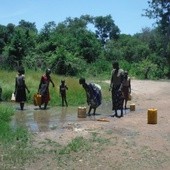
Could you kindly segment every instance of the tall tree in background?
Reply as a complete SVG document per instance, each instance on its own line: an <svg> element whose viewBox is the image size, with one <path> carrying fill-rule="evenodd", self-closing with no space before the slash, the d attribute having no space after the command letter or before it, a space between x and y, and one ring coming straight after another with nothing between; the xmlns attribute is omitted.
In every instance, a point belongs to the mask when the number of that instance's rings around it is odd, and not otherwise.
<svg viewBox="0 0 170 170"><path fill-rule="evenodd" d="M36 34L38 31L35 24L36 23L33 23L23 20L22 19L19 23L18 27L20 27L26 30L31 30L35 32Z"/></svg>
<svg viewBox="0 0 170 170"><path fill-rule="evenodd" d="M145 10L145 16L149 17L150 18L156 19L159 29L160 27L160 32L163 36L163 44L164 52L163 54L165 58L166 56L168 63L169 67L169 71L168 76L170 78L170 54L169 50L170 42L170 0L150 0L149 2L148 0L149 8Z"/></svg>
<svg viewBox="0 0 170 170"><path fill-rule="evenodd" d="M114 21L111 16L112 15L110 15L103 17L104 16L95 17L94 20L94 25L96 29L97 27L96 34L97 36L101 41L104 46L106 42L108 39L118 39L120 31L118 27L118 26L115 25Z"/></svg>
<svg viewBox="0 0 170 170"><path fill-rule="evenodd" d="M50 39L51 33L53 33L56 27L56 23L54 21L50 21L50 22L44 24L44 26L41 30L39 36L39 42L49 41L48 40Z"/></svg>

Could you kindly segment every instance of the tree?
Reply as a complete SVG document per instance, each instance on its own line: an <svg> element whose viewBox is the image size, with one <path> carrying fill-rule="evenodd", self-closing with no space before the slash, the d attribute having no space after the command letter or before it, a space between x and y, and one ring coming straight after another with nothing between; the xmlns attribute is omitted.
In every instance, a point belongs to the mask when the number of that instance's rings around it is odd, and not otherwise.
<svg viewBox="0 0 170 170"><path fill-rule="evenodd" d="M106 42L108 39L118 39L120 31L118 27L115 24L111 16L112 15L107 15L109 16L101 17L103 16L95 17L94 20L94 25L96 29L97 27L96 34L97 36L101 41L104 46Z"/></svg>
<svg viewBox="0 0 170 170"><path fill-rule="evenodd" d="M36 23L33 23L23 20L22 19L19 23L18 27L20 27L26 30L31 30L35 32L36 34L38 31L35 24Z"/></svg>
<svg viewBox="0 0 170 170"><path fill-rule="evenodd" d="M51 35L51 33L53 33L56 28L56 25L54 21L50 21L50 22L44 24L44 27L40 32L39 38L39 42L43 42L49 40Z"/></svg>
<svg viewBox="0 0 170 170"><path fill-rule="evenodd" d="M162 43L164 51L163 56L167 59L169 67L169 71L168 76L170 79L170 56L168 54L168 48L170 41L170 1L168 0L150 0L149 2L148 0L149 8L147 9L145 9L145 13L144 15L150 18L156 19L156 23L158 24L158 28L160 29L160 33L164 36L162 38L164 39L163 44Z"/></svg>
<svg viewBox="0 0 170 170"><path fill-rule="evenodd" d="M83 58L87 63L91 63L95 61L98 57L100 53L101 48L101 44L97 38L96 37L95 33L91 32L86 29L89 18L88 16L84 17L83 16L80 18L73 18L75 19L68 18L63 22L59 24L58 25L55 30L55 34L51 37L52 42L56 44L57 49L61 48L62 47L63 48L74 56L78 58Z"/></svg>

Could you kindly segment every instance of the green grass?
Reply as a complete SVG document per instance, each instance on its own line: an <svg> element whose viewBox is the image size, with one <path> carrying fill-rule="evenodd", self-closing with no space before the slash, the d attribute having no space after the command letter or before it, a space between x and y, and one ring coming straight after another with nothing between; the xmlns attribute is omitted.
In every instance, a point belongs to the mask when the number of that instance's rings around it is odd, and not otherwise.
<svg viewBox="0 0 170 170"><path fill-rule="evenodd" d="M11 128L10 123L11 119L14 114L13 108L10 102L12 93L14 92L15 84L15 78L18 72L13 72L1 70L0 73L1 80L0 81L0 85L2 88L2 98L5 102L0 103L0 150L1 156L0 167L3 169L12 169L12 167L23 169L26 164L34 161L35 157L42 157L53 154L59 161L64 160L70 160L72 152L75 156L80 152L89 152L96 144L102 145L108 142L107 140L97 136L96 134L93 134L91 139L86 139L82 137L77 137L68 144L66 146L62 146L55 142L48 140L46 144L47 148L51 147L50 151L45 149L46 146L34 148L36 147L32 145L32 136L27 130L22 127L18 128L19 127ZM68 87L67 98L69 106L73 106L84 105L86 102L86 95L84 90L79 83L79 78L75 77L70 77L60 76L53 74L51 76L55 84L54 88L50 85L51 100L49 104L52 106L61 105L61 99L59 93L59 87L61 80L65 80ZM26 83L30 91L27 95L28 103L33 105L33 97L35 93L37 93L40 80L41 77L44 73L40 71L35 72L27 69L25 75L26 79ZM95 79L91 78L87 78L87 82L93 82L101 85L102 91L103 100L109 100L110 98L109 85L100 80Z"/></svg>
<svg viewBox="0 0 170 170"><path fill-rule="evenodd" d="M14 114L14 111L10 104L5 104L1 103L0 112L0 151L1 155L0 165L1 169L13 169L14 166L16 170L17 169L23 169L33 162L42 160L47 161L46 167L47 169L48 160L45 159L49 156L52 160L56 160L56 164L61 167L65 167L65 163L75 161L79 158L80 159L85 154L86 156L90 153L97 150L101 150L104 145L109 143L109 140L102 137L97 134L99 133L92 133L91 137L87 139L81 136L79 136L71 140L68 144L64 145L58 143L49 139L40 142L34 145L33 144L34 141L31 134L25 129L21 127L17 128L18 127L12 128L10 125L11 116Z"/></svg>
<svg viewBox="0 0 170 170"><path fill-rule="evenodd" d="M0 103L0 142L1 160L3 160L4 161L0 161L0 167L3 169L11 169L12 166L18 165L19 167L23 165L29 160L35 157L33 153L36 151L31 147L30 146L30 139L31 139L27 130L22 128L12 128L10 125L11 116L14 114L14 111L10 104L6 104Z"/></svg>
<svg viewBox="0 0 170 170"><path fill-rule="evenodd" d="M51 74L51 77L55 85L54 89L50 83L50 95L51 99L49 105L54 106L62 105L61 104L61 98L59 92L59 88L61 80L65 80L68 87L67 96L67 98L69 106L75 106L82 105L86 103L86 95L84 90L80 84L79 83L79 78L75 77L71 77L61 76L53 74ZM1 70L0 73L1 80L0 81L0 85L2 88L2 99L6 101L10 101L11 100L11 96L14 91L15 87L15 78L17 74L17 72L7 71ZM45 72L38 71L26 70L25 75L26 84L31 92L27 95L27 101L29 104L33 104L33 98L34 94L38 92L38 89L41 77L44 73ZM100 81L95 77L86 78L88 83L93 82L99 84L102 88L102 92L103 100L110 100L109 84L103 82L102 80L104 80L102 77Z"/></svg>

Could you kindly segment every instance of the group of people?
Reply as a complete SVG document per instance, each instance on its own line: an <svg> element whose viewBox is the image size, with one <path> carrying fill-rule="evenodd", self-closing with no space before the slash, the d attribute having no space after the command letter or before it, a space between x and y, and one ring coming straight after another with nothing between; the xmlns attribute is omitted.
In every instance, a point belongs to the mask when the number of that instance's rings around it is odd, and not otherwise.
<svg viewBox="0 0 170 170"><path fill-rule="evenodd" d="M23 67L20 67L18 70L18 75L16 76L15 83L15 93L14 91L15 97L15 101L19 103L20 103L20 109L23 110L24 108L24 104L26 100L26 90L29 94L30 92L25 82L25 75L24 77L25 72ZM54 83L51 78L50 73L51 75L51 70L49 69L47 69L44 75L41 77L40 82L38 88L38 92L41 96L41 105L39 105L40 109L44 109L46 109L49 101L50 101L49 84L52 83L52 86L55 87ZM68 104L66 98L66 90L68 90L68 88L66 85L64 80L61 80L60 90L60 94L62 99L62 105L63 107L65 102L66 106L68 106ZM42 108L41 107L43 105L45 106Z"/></svg>
<svg viewBox="0 0 170 170"><path fill-rule="evenodd" d="M125 71L119 67L119 63L115 60L112 65L113 67L111 74L110 86L109 90L111 91L112 101L112 110L116 113L112 115L112 117L117 116L115 117L123 117L123 105L126 110L127 108L127 103L129 96L131 92L131 80L129 76L127 71ZM91 112L93 108L93 115L97 114L96 113L96 108L101 105L102 99L101 87L97 84L91 83L87 83L84 77L79 79L79 84L83 87L86 93L87 100L87 104L89 105L88 115L91 116ZM25 75L24 77L25 72L23 67L18 68L18 75L16 76L15 83L15 101L19 103L20 103L20 109L23 110L24 108L24 104L26 100L26 90L29 94L30 92L25 82ZM50 82L54 88L55 87L54 83L51 78L50 73L51 75L51 70L47 69L44 75L41 77L40 82L38 88L38 92L41 96L41 105L39 106L41 110L42 109L46 109L49 101L50 99L49 86ZM68 106L68 104L66 96L66 92L68 89L67 85L65 84L65 80L61 80L61 83L59 88L59 92L61 96L62 102L62 106ZM2 88L0 88L0 97L1 99ZM120 110L121 114L120 116L118 114L118 110ZM40 106L44 105L44 107L42 108Z"/></svg>
<svg viewBox="0 0 170 170"><path fill-rule="evenodd" d="M87 84L84 78L80 78L79 83L82 85L86 92L87 96L87 102L89 106L88 116L89 115L90 115L91 110L94 109L93 115L94 114L95 115L96 108L101 104L101 98L102 100L101 93L101 87L98 85L90 83L91 84ZM16 76L15 83L15 93L14 91L15 97L15 101L19 103L20 103L20 109L23 110L24 108L24 104L26 100L26 90L29 94L30 92L25 82L25 75L24 77L25 72L23 67L20 67L18 70L18 75ZM49 69L47 69L44 75L41 77L38 89L38 92L41 96L41 105L39 105L40 109L44 109L46 109L49 101L50 99L49 86L50 82L54 88L55 87L54 83L51 78L50 73L51 75L51 70ZM66 106L67 108L68 104L66 94L66 92L68 89L67 85L65 84L65 80L61 80L61 85L60 83L59 91L61 98L62 102L62 106ZM45 106L42 108L41 107L43 105Z"/></svg>
<svg viewBox="0 0 170 170"><path fill-rule="evenodd" d="M114 61L112 65L113 65L113 69L111 73L110 89L112 96L112 110L116 111L115 112L115 114L111 116L113 117L115 116L117 117L123 117L123 104L125 107L126 110L127 108L127 102L129 98L129 96L131 92L131 80L129 76L128 78L128 72L126 71L122 71L124 70L119 67L119 63L116 61ZM118 110L122 111L120 116L118 114Z"/></svg>
<svg viewBox="0 0 170 170"><path fill-rule="evenodd" d="M123 105L126 110L127 108L127 101L129 100L129 96L131 92L131 80L129 76L127 71L125 71L119 67L119 63L116 61L114 61L113 64L113 69L111 73L111 77L110 86L109 90L111 91L112 99L112 111L113 109L115 113L111 116L113 117L115 116L119 118L122 117L123 117ZM84 78L81 78L79 81L80 85L81 83L86 92L87 96L87 102L89 106L89 108L88 115L92 115L90 113L92 109L94 110L93 113L93 115L95 115L96 109L101 103L102 98L101 91L101 87L100 89L99 85L92 85L92 83L87 84ZM118 110L120 110L121 114L119 117L118 113Z"/></svg>
<svg viewBox="0 0 170 170"><path fill-rule="evenodd" d="M26 90L29 94L30 92L25 82L25 75L24 77L25 72L23 67L20 67L18 70L18 74L15 79L15 93L14 91L15 97L15 101L21 104L20 105L21 110L25 109L24 108L24 104L26 100ZM54 88L54 86L55 86L53 81L52 80L50 76L51 72L51 70L49 69L47 69L45 74L41 77L40 83L38 89L38 93L42 96L41 98L41 105L38 107L42 108L40 107L44 104L43 110L44 109L46 109L49 101L50 100L49 85L51 82Z"/></svg>

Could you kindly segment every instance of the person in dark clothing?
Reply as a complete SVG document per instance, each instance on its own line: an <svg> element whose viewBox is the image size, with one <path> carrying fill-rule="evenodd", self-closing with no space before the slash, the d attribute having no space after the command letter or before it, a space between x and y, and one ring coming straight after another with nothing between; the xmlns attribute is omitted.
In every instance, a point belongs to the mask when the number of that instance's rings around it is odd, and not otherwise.
<svg viewBox="0 0 170 170"><path fill-rule="evenodd" d="M79 84L81 84L84 89L85 89L87 98L87 104L89 105L89 109L88 113L89 117L91 115L90 113L93 108L93 114L94 116L96 112L96 108L101 104L102 96L101 91L101 87L99 85L92 83L87 84L84 78L80 78L79 80Z"/></svg>
<svg viewBox="0 0 170 170"><path fill-rule="evenodd" d="M65 102L66 106L68 106L66 95L66 92L68 89L67 85L65 84L65 80L61 80L61 84L59 90L60 88L60 93L62 100L62 105L63 107Z"/></svg>
<svg viewBox="0 0 170 170"><path fill-rule="evenodd" d="M41 109L41 105L44 104L44 109L46 109L49 101L50 101L49 85L51 82L54 88L55 86L51 78L50 73L51 75L51 70L49 69L47 69L46 72L41 78L38 90L38 92L41 96L41 103L40 107Z"/></svg>
<svg viewBox="0 0 170 170"><path fill-rule="evenodd" d="M115 112L115 115L112 115L112 117L116 116L117 117L123 117L123 108L124 98L122 94L122 85L124 72L123 70L119 68L119 63L116 61L114 61L112 65L113 65L113 69L111 74L110 89L112 93L111 92L112 96L112 110L116 111ZM121 110L121 116L118 116L117 111L120 110Z"/></svg>
<svg viewBox="0 0 170 170"><path fill-rule="evenodd" d="M23 67L20 67L18 70L18 74L15 79L15 92L14 92L16 100L15 101L20 103L20 107L22 111L24 108L24 104L26 100L26 89L29 94L30 92L27 87L25 81L25 72Z"/></svg>
<svg viewBox="0 0 170 170"><path fill-rule="evenodd" d="M2 101L2 87L0 85L0 101Z"/></svg>

